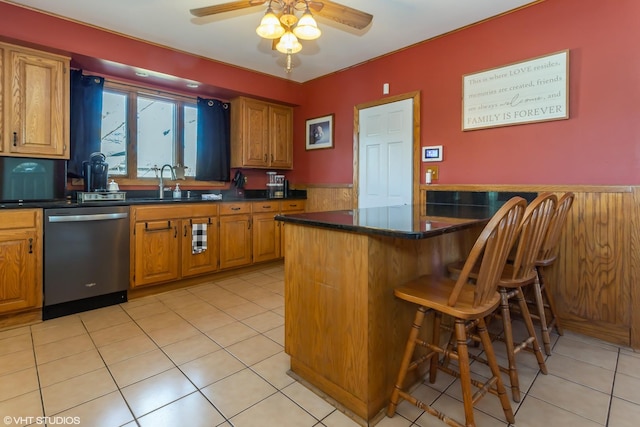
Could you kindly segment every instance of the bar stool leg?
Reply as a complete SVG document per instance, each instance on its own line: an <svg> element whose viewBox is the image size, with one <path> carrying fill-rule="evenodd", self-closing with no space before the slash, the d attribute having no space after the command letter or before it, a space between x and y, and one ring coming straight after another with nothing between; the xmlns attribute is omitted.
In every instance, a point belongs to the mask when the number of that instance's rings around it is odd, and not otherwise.
<svg viewBox="0 0 640 427"><path fill-rule="evenodd" d="M465 422L466 426L471 427L475 426L473 410L473 400L471 384L470 364L467 345L466 329L464 320L460 319L455 319L455 334L457 342L458 365L460 372L460 379L465 416Z"/></svg>
<svg viewBox="0 0 640 427"><path fill-rule="evenodd" d="M437 346L441 345L440 344L441 329L442 313L436 311L433 322L432 343ZM429 380L431 384L435 383L437 375L439 358L436 356L432 356L430 362Z"/></svg>
<svg viewBox="0 0 640 427"><path fill-rule="evenodd" d="M496 360L494 351L484 318L480 318L477 327L477 332L480 337L483 347L487 356L487 360L491 370L492 374L496 379L496 387L498 395L506 420L511 424L515 424L515 418L503 383L501 377L501 372Z"/></svg>
<svg viewBox="0 0 640 427"><path fill-rule="evenodd" d="M563 335L563 331L560 324L560 321L557 314L558 313L555 304L555 302L551 293L546 285L546 281L544 275L544 270L542 266L537 266L536 270L538 274L539 286L540 287L542 296L546 298L552 319L549 323L549 328L555 327L559 335Z"/></svg>
<svg viewBox="0 0 640 427"><path fill-rule="evenodd" d="M500 307L503 324L503 331L508 363L508 372L510 380L512 399L516 402L520 402L521 399L519 387L519 382L515 359L515 350L509 305L509 297L507 289L503 288L499 288L501 299Z"/></svg>
<svg viewBox="0 0 640 427"><path fill-rule="evenodd" d="M525 345L531 344L541 371L545 376L548 372L547 369L538 340L537 339L531 316L523 293L521 288L517 288L517 292L515 297L521 311L529 336L529 338L525 341Z"/></svg>
<svg viewBox="0 0 640 427"><path fill-rule="evenodd" d="M539 318L541 326L541 335L544 348L547 355L551 355L551 343L549 330L546 318L544 303L542 292L542 287L540 279L542 279L541 272L538 268L538 274L533 284L534 294ZM551 309L551 315L553 319L553 309Z"/></svg>

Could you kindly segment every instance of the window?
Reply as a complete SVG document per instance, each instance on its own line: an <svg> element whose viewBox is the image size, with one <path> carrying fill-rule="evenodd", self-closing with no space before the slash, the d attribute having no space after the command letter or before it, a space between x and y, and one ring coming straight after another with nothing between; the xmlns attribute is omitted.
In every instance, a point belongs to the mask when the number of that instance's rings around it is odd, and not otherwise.
<svg viewBox="0 0 640 427"><path fill-rule="evenodd" d="M154 92L140 88L107 82L103 94L103 102L101 150L106 156L106 160L109 165L109 175L132 179L156 178L158 168L165 164L186 166L185 176L192 179L195 175L197 149L196 144L197 120L196 100L182 96L166 93ZM165 177L169 177L170 171L165 169Z"/></svg>

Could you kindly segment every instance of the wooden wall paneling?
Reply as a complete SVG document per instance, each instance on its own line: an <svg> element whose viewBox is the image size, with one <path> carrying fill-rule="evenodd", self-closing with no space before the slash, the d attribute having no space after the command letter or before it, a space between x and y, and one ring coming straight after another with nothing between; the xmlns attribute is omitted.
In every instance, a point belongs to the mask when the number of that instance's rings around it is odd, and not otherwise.
<svg viewBox="0 0 640 427"><path fill-rule="evenodd" d="M631 198L629 208L625 211L628 215L631 222L629 232L630 249L628 253L628 262L627 267L630 292L630 309L631 315L630 342L630 346L635 349L640 349L640 187L634 187Z"/></svg>
<svg viewBox="0 0 640 427"><path fill-rule="evenodd" d="M576 193L576 197L565 227L559 258L550 270L551 289L555 297L562 323L570 329L609 341L629 346L630 313L629 298L629 281L625 273L626 259L630 252L629 227L630 223L625 220L625 198L629 199L630 193Z"/></svg>
<svg viewBox="0 0 640 427"><path fill-rule="evenodd" d="M315 185L307 187L307 191L306 212L328 211L335 210L353 209L353 185L329 185Z"/></svg>

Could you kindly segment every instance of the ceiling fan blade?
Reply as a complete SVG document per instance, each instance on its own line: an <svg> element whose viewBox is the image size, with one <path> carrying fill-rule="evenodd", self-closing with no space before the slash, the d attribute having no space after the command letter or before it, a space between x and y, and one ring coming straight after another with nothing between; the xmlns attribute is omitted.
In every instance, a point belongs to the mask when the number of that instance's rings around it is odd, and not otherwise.
<svg viewBox="0 0 640 427"><path fill-rule="evenodd" d="M238 0L240 1L235 1L218 5L209 6L190 10L191 14L197 17L203 17L215 14L239 10L250 7L255 6L261 5L267 2L269 0Z"/></svg>
<svg viewBox="0 0 640 427"><path fill-rule="evenodd" d="M324 4L320 9L315 8L315 14L322 17L333 20L339 23L358 29L362 29L368 26L371 22L374 16L362 11L327 0L322 0L319 2Z"/></svg>
<svg viewBox="0 0 640 427"><path fill-rule="evenodd" d="M320 11L323 7L324 5L322 1L317 1L311 0L307 2L307 3L310 9L311 9L317 12L318 11Z"/></svg>

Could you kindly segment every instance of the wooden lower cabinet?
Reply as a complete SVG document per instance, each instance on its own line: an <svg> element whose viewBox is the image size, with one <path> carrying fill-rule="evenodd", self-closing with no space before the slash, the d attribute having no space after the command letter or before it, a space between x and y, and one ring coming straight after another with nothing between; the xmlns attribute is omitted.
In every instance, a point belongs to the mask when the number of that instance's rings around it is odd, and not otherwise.
<svg viewBox="0 0 640 427"><path fill-rule="evenodd" d="M240 267L281 258L283 254L283 224L273 218L280 212L287 213L304 212L305 200L268 200L252 202L205 203L133 206L131 217L132 238L131 287L149 286L213 272L218 270ZM202 252L193 251L192 229L197 224L207 225L207 250Z"/></svg>
<svg viewBox="0 0 640 427"><path fill-rule="evenodd" d="M259 202L253 202L253 262L259 262L272 260L284 257L284 230L285 224L274 219L275 215L279 213L287 214L291 214L304 212L305 206L305 200L283 200L279 201L270 200Z"/></svg>
<svg viewBox="0 0 640 427"><path fill-rule="evenodd" d="M275 215L280 211L280 201L268 201L253 202L252 211L253 209L253 243L253 262L260 262L272 260L280 258L281 254L281 249L280 222L275 220Z"/></svg>
<svg viewBox="0 0 640 427"><path fill-rule="evenodd" d="M0 314L42 307L42 209L23 209L0 213Z"/></svg>
<svg viewBox="0 0 640 427"><path fill-rule="evenodd" d="M179 255L178 220L158 220L151 221L139 222L135 224L135 250L134 286L141 286L179 279Z"/></svg>
<svg viewBox="0 0 640 427"><path fill-rule="evenodd" d="M131 287L136 287L163 283L200 274L209 273L218 270L218 204L181 204L169 206L162 205L133 207L131 216L133 233L132 240L132 266ZM194 253L192 249L192 229L194 224L207 224L207 247L205 251Z"/></svg>
<svg viewBox="0 0 640 427"><path fill-rule="evenodd" d="M237 203L223 203L220 207L219 231L220 245L220 269L250 265L252 261L252 256L251 203L245 202Z"/></svg>
<svg viewBox="0 0 640 427"><path fill-rule="evenodd" d="M219 247L218 224L218 216L196 217L187 220L183 219L181 224L182 234L182 277L187 277L216 271L219 267ZM203 251L194 250L192 234L194 226L199 225L197 224L206 226L206 243L207 249Z"/></svg>
<svg viewBox="0 0 640 427"><path fill-rule="evenodd" d="M281 213L286 215L287 214L291 214L304 213L306 205L305 200L283 200L281 203ZM285 236L285 223L281 222L278 222L280 229L280 247L281 249L280 256L283 257L285 256L285 246L284 242Z"/></svg>

